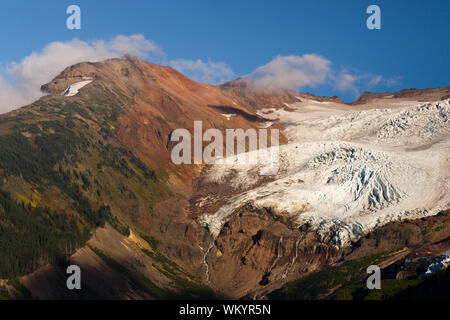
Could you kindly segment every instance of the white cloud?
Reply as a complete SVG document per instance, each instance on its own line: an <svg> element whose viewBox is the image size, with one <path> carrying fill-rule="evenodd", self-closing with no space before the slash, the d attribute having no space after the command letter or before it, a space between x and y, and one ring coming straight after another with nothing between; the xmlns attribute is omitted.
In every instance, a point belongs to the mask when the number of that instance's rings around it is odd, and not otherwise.
<svg viewBox="0 0 450 320"><path fill-rule="evenodd" d="M40 90L41 85L50 81L67 67L76 63L89 61L94 62L121 56L127 53L158 62L166 61L166 57L162 49L152 41L140 34L128 36L119 35L109 41L100 40L90 41L75 40L64 42L51 42L40 51L34 52L20 61L10 63L0 70L0 114L32 102L39 98L42 94ZM389 87L398 85L400 78L386 78L380 75L345 70L337 71L333 69L331 61L316 54L278 56L267 64L257 68L254 72L246 76L257 87L276 89L287 89L297 91L307 86L314 87L321 85L330 85L336 90L342 92L351 92L357 97L361 88L369 89L377 87ZM197 60L175 59L167 62L171 66L191 78L202 83L220 84L238 77L227 64L221 62Z"/></svg>
<svg viewBox="0 0 450 320"><path fill-rule="evenodd" d="M200 59L195 61L193 60L177 59L169 62L170 67L171 66L180 72L188 76L194 80L202 83L215 84L220 84L230 80L234 79L236 76L229 66L224 63L220 62L215 62L211 61L205 62Z"/></svg>
<svg viewBox="0 0 450 320"><path fill-rule="evenodd" d="M122 55L126 53L144 58L148 58L151 54L152 57L162 57L165 55L162 49L158 46L151 40L145 39L144 35L139 34L128 36L118 35L108 43L104 44L109 50L109 51L118 53Z"/></svg>
<svg viewBox="0 0 450 320"><path fill-rule="evenodd" d="M296 91L305 86L314 86L325 83L331 75L330 61L316 54L305 54L301 56L294 55L286 56L278 56L270 62L265 65L258 68L248 76L257 87L261 87L275 89L287 89Z"/></svg>
<svg viewBox="0 0 450 320"><path fill-rule="evenodd" d="M0 113L7 112L27 103L27 99L16 89L13 87L0 75Z"/></svg>
<svg viewBox="0 0 450 320"><path fill-rule="evenodd" d="M41 96L40 86L50 81L67 67L76 63L89 61L94 62L110 58L121 56L128 53L144 58L151 56L158 57L163 57L164 53L155 43L146 39L142 34L127 36L119 35L109 41L90 41L88 42L75 39L67 42L52 42L45 46L41 51L32 53L19 62L12 62L6 66L0 76L0 114L32 102Z"/></svg>
<svg viewBox="0 0 450 320"><path fill-rule="evenodd" d="M378 85L383 81L383 77L381 75L377 75L375 76L374 76L370 79L369 80L367 84L370 87L374 87Z"/></svg>
<svg viewBox="0 0 450 320"><path fill-rule="evenodd" d="M360 90L367 90L382 87L388 88L399 84L399 78L387 78L383 76L355 70L349 71L345 69L337 70L332 65L331 61L323 57L316 54L306 54L299 56L300 55L278 56L267 64L258 68L247 77L256 88L283 89L298 91L305 87L328 86L337 91L343 93L350 93L357 97L359 96Z"/></svg>
<svg viewBox="0 0 450 320"><path fill-rule="evenodd" d="M360 94L360 90L358 88L362 90L372 90L376 88L389 88L395 86L399 84L400 78L396 77L391 78L387 78L381 75L359 72L355 71L351 73L345 70L341 70L337 76L333 76L334 86L335 89L343 93L350 92L357 98Z"/></svg>
<svg viewBox="0 0 450 320"><path fill-rule="evenodd" d="M343 72L342 72L338 74L338 76L334 79L335 83L335 87L338 91L343 92L352 92L355 96L355 97L359 96L359 92L355 84L359 79L358 77L349 73Z"/></svg>
<svg viewBox="0 0 450 320"><path fill-rule="evenodd" d="M396 86L400 84L401 77L386 77L379 75L366 74L364 78L366 79L368 88L381 87L392 87Z"/></svg>

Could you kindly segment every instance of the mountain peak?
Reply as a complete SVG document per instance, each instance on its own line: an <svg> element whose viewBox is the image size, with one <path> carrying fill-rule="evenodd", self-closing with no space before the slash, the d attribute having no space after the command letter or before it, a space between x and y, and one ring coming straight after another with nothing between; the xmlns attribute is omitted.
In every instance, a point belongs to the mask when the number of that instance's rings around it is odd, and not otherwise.
<svg viewBox="0 0 450 320"><path fill-rule="evenodd" d="M67 88L73 84L87 79L91 79L107 87L114 85L122 87L130 86L134 87L151 83L157 83L164 86L170 85L170 83L187 87L205 87L209 86L195 82L169 66L163 66L145 61L131 54L127 54L119 58L113 58L98 62L81 62L68 67L64 70L50 82L41 86L41 91L50 94L62 94Z"/></svg>

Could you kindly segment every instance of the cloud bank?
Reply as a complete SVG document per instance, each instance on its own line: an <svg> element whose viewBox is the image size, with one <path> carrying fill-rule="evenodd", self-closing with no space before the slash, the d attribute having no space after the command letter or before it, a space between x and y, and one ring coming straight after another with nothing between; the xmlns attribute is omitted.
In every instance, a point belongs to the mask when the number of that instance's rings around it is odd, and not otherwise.
<svg viewBox="0 0 450 320"><path fill-rule="evenodd" d="M371 89L382 86L387 87L391 87L399 84L399 78L386 78L382 76L355 70L351 72L345 69L338 70L334 68L331 61L317 54L306 54L299 56L300 55L278 56L265 65L258 68L246 77L256 88L299 91L305 87L328 86L342 93L350 93L356 98L361 94L358 88Z"/></svg>
<svg viewBox="0 0 450 320"><path fill-rule="evenodd" d="M348 72L347 70L342 70L336 75L338 76L333 77L334 87L337 91L345 93L350 92L356 99L361 93L358 88L365 90L371 90L378 87L384 87L389 88L398 85L400 82L400 77L387 78L383 76L359 71Z"/></svg>
<svg viewBox="0 0 450 320"><path fill-rule="evenodd" d="M13 62L8 64L0 73L0 113L7 112L21 106L32 102L39 98L42 94L40 90L41 85L50 81L67 67L74 64L87 61L94 62L121 56L128 53L144 58L154 57L160 59L164 57L163 51L153 42L147 39L142 35L138 34L136 35L127 36L119 35L109 41L92 41L88 42L75 39L67 42L53 42L48 44L40 51L32 53L19 62Z"/></svg>
<svg viewBox="0 0 450 320"><path fill-rule="evenodd" d="M275 89L286 89L295 91L299 91L302 87L309 86L313 87L317 85L325 83L330 76L332 71L330 68L332 62L316 54L306 54L301 56L292 55L288 56L278 56L267 64L256 69L254 72L247 76L257 87Z"/></svg>
<svg viewBox="0 0 450 320"><path fill-rule="evenodd" d="M180 72L199 82L211 84L220 84L234 79L236 76L229 66L222 62L214 62L212 61L204 62L200 59L195 61L193 60L178 59L170 61L169 65L171 66Z"/></svg>
<svg viewBox="0 0 450 320"><path fill-rule="evenodd" d="M357 88L356 87L356 82L358 81L358 77L349 73L345 72L340 72L336 78L334 78L334 87L339 91L344 93L347 92L351 92L355 97L359 96L359 92Z"/></svg>
<svg viewBox="0 0 450 320"><path fill-rule="evenodd" d="M67 67L80 62L94 62L130 54L159 63L168 64L182 73L199 82L211 84L220 84L238 77L228 65L222 62L180 59L169 60L162 49L151 40L146 39L144 35L138 34L129 36L119 35L110 40L84 41L76 39L65 42L51 42L41 50L32 53L19 62L12 62L0 68L0 113L7 112L32 102L39 98L42 94L40 90L41 85L50 81ZM306 87L326 86L342 93L351 93L356 99L360 93L359 88L370 89L381 86L390 87L399 84L399 78L388 78L378 75L356 71L340 70L335 69L331 61L317 54L278 56L268 63L258 68L253 72L245 77L258 88L283 89L299 91Z"/></svg>

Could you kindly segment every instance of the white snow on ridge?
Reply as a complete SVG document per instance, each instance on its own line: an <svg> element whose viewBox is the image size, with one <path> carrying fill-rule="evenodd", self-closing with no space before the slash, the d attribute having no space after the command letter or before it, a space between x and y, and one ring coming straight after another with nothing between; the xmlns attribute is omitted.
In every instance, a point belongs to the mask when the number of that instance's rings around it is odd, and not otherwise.
<svg viewBox="0 0 450 320"><path fill-rule="evenodd" d="M450 206L450 100L431 103L425 103L392 109L367 110L358 112L338 112L314 119L306 117L286 129L291 142L280 147L280 171L273 181L256 188L258 176L254 174L259 164L227 166L214 165L206 178L214 182L228 181L237 190L243 190L218 210L202 215L201 222L208 226L213 235L218 235L224 223L230 219L236 210L247 204L268 209L275 214L287 217L295 224L311 223L323 237L333 235L336 246L342 246L351 241L355 241L368 232L390 221L433 215Z"/></svg>
<svg viewBox="0 0 450 320"><path fill-rule="evenodd" d="M228 120L232 119L230 118L237 115L235 114L220 114L223 116Z"/></svg>
<svg viewBox="0 0 450 320"><path fill-rule="evenodd" d="M441 255L438 260L429 265L426 272L418 277L418 279L422 279L431 275L442 269L447 268L450 264L450 251L448 251Z"/></svg>
<svg viewBox="0 0 450 320"><path fill-rule="evenodd" d="M85 86L93 81L94 80L85 80L83 81L74 83L67 88L62 95L70 97L70 96L74 96L79 93L79 90Z"/></svg>
<svg viewBox="0 0 450 320"><path fill-rule="evenodd" d="M425 143L449 134L450 110L449 100L432 103L428 103L392 109L376 109L353 112L338 110L329 116L318 119L304 120L292 125L286 130L287 135L294 141L315 139L330 140L359 141L365 143L370 143L395 145L416 144Z"/></svg>

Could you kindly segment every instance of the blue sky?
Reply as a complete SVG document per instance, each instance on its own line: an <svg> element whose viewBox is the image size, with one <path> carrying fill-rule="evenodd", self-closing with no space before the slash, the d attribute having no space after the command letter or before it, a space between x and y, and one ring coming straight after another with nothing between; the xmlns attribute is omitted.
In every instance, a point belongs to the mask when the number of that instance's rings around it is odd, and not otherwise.
<svg viewBox="0 0 450 320"><path fill-rule="evenodd" d="M176 65L173 61L200 61L207 67L215 62L227 68L223 79L249 74L279 56L314 54L328 61L331 75L324 80L311 83L303 81L300 90L323 95L338 95L348 102L364 91L392 91L404 88L424 88L450 85L449 32L450 1L443 0L423 1L412 0L378 1L351 0L339 1L236 0L220 1L213 0L171 1L130 0L126 1L108 0L71 1L59 0L38 1L30 0L4 2L0 11L0 39L2 46L0 53L0 69L6 81L11 81L11 73L6 71L14 62L19 63L34 51L39 52L51 42L78 39L84 41L102 40L109 41L118 35L130 35L141 34L165 53L156 58L155 62ZM68 30L66 26L66 7L72 4L80 5L82 12L82 30ZM376 3L381 9L381 30L368 30L366 26L366 7ZM181 70L199 80L206 80L191 67L177 63ZM351 75L351 87L339 86L337 82L341 75ZM153 55L145 57L152 62ZM224 68L212 69L221 72Z"/></svg>

